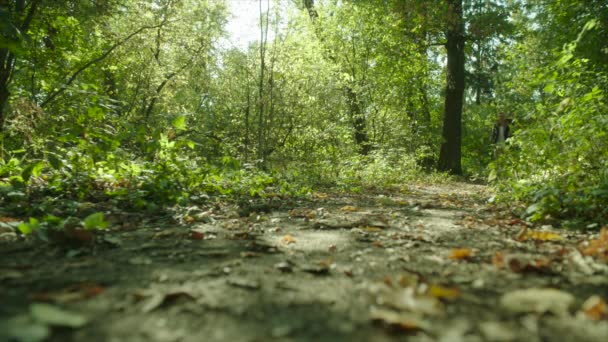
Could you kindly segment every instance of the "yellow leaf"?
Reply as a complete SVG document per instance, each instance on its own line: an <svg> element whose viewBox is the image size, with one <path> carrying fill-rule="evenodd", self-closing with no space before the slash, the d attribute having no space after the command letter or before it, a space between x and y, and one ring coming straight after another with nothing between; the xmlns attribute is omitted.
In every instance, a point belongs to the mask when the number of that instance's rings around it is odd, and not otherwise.
<svg viewBox="0 0 608 342"><path fill-rule="evenodd" d="M459 248L457 249L452 249L450 252L449 256L448 256L450 259L459 260L467 259L473 256L473 251L469 248Z"/></svg>
<svg viewBox="0 0 608 342"><path fill-rule="evenodd" d="M350 212L354 212L359 211L359 208L352 206L348 205L341 208L340 209L341 211Z"/></svg>
<svg viewBox="0 0 608 342"><path fill-rule="evenodd" d="M431 285L429 289L428 290L428 294L436 298L443 299L452 299L456 298L460 296L460 291L457 289L453 288L449 288L437 285Z"/></svg>
<svg viewBox="0 0 608 342"><path fill-rule="evenodd" d="M552 232L536 231L528 230L519 236L518 235L518 240L521 241L533 240L538 241L557 241L565 239L560 235L556 233Z"/></svg>
<svg viewBox="0 0 608 342"><path fill-rule="evenodd" d="M286 235L282 238L282 242L286 244L289 244L296 243L296 242L295 238L291 235Z"/></svg>
<svg viewBox="0 0 608 342"><path fill-rule="evenodd" d="M604 319L608 319L608 307L605 301L601 297L593 295L586 300L582 307L583 312L589 319L598 321Z"/></svg>

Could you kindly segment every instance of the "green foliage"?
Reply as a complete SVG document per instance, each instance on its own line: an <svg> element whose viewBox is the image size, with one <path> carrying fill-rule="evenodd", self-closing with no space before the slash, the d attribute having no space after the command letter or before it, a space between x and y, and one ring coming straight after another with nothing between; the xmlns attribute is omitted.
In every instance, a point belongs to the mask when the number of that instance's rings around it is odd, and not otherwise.
<svg viewBox="0 0 608 342"><path fill-rule="evenodd" d="M551 218L564 218L572 220L601 223L608 220L608 198L607 194L608 174L608 128L606 94L608 87L608 75L600 72L586 59L576 58L571 54L576 43L565 48L548 68L539 68L534 81L536 86L542 88L542 96L521 119L521 128L512 140L507 153L496 163L497 173L505 178L499 180L499 185L506 197L524 201L529 204L525 214L532 220L536 221Z"/></svg>
<svg viewBox="0 0 608 342"><path fill-rule="evenodd" d="M269 39L264 45L254 41L246 48L229 47L222 39L228 15L226 3L211 1L138 1L81 2L46 2L35 11L26 33L16 29L25 15L9 11L0 13L1 49L15 64L0 71L8 92L7 106L1 108L0 157L0 198L3 210L22 217L38 217L22 225L23 232L41 231L40 227L65 228L65 222L96 230L107 225L100 214L109 208L160 213L171 207L199 204L215 196L227 199L275 196L302 196L318 185L358 191L371 187L393 187L419 179L436 164L441 138L445 77L443 46L447 8L416 0L366 1L315 1L314 16L298 2L273 7L267 14ZM524 202L529 219L564 218L599 222L606 219L608 176L606 103L608 64L606 60L606 5L601 1L574 1L519 3L476 0L465 2L467 29L467 89L463 120L463 164L466 175L475 180L493 178L504 200ZM512 114L514 136L496 161L489 139L495 116L500 110ZM263 68L260 51L266 56Z"/></svg>

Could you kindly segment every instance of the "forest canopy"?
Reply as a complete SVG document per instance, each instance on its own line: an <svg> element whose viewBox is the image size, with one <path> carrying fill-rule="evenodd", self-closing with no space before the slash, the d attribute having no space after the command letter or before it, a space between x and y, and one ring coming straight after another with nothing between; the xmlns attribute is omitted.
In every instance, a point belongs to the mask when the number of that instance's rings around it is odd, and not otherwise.
<svg viewBox="0 0 608 342"><path fill-rule="evenodd" d="M598 227L608 219L608 126L608 2L601 0L494 0L322 0L258 1L258 27L243 27L260 37L243 48L229 44L230 1L166 0L4 0L0 2L0 191L2 207L13 215L36 218L65 217L78 213L84 203L108 203L128 209L155 212L161 208L205 201L212 195L232 198L306 195L312 188L329 187L352 191L396 187L419 179L439 181L447 175L493 184L497 189L496 201L520 203L520 215L532 221L555 221L578 227ZM506 113L512 134L498 154L490 136L499 112Z"/></svg>

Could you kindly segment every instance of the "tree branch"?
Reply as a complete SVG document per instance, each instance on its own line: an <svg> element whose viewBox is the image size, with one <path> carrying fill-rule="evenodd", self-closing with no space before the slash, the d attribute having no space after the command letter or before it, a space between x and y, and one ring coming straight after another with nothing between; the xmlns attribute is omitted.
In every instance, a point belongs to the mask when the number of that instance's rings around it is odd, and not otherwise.
<svg viewBox="0 0 608 342"><path fill-rule="evenodd" d="M75 80L80 74L93 65L105 59L109 55L117 48L124 44L132 38L145 30L157 28L162 26L166 24L166 22L157 25L149 26L144 26L135 31L116 43L101 55L89 61L76 70L68 79L66 83L60 88L54 92L50 93L44 101L39 106L43 108L51 102L58 96L64 92Z"/></svg>
<svg viewBox="0 0 608 342"><path fill-rule="evenodd" d="M28 30L37 8L40 2L40 0L34 0L31 5L26 17L23 22L20 28L21 32L25 32Z"/></svg>

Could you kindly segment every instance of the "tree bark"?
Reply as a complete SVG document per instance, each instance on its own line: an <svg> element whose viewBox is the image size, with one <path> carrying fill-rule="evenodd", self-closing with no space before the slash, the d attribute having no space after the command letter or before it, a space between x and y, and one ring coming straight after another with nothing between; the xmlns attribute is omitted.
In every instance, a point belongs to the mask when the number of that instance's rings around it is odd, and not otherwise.
<svg viewBox="0 0 608 342"><path fill-rule="evenodd" d="M5 114L6 116L5 110L10 98L10 82L11 84L16 61L16 57L12 51L7 48L2 48L0 51L0 133L4 132L4 126L6 119ZM9 12L9 17L19 17L24 15L25 17L21 23L15 22L15 27L19 27L19 30L23 33L27 32L37 10L40 0L34 0L29 2L29 8L25 15L26 4L25 0L15 1L14 13L10 13L12 11L9 4L3 2L1 3L3 10Z"/></svg>
<svg viewBox="0 0 608 342"><path fill-rule="evenodd" d="M465 42L462 0L447 0L448 5L447 28L447 40L446 44L447 54L447 69L445 102L443 126L443 141L441 145L438 167L439 171L446 171L451 174L458 175L462 175L461 160L462 128L462 114L464 97L465 81Z"/></svg>
<svg viewBox="0 0 608 342"><path fill-rule="evenodd" d="M363 113L362 112L361 107L357 93L353 91L351 87L345 87L345 88L349 110L353 124L354 130L354 135L355 141L359 149L359 153L364 156L369 154L371 149L367 132L367 123Z"/></svg>
<svg viewBox="0 0 608 342"><path fill-rule="evenodd" d="M264 149L264 135L265 129L264 124L265 120L264 113L265 108L264 85L265 67L266 69L265 60L266 45L268 30L269 2L267 2L266 23L264 26L262 6L262 0L259 0L260 31L260 75L258 87L259 114L258 117L258 148L257 155L258 163L263 166L265 162L264 158L265 154Z"/></svg>

